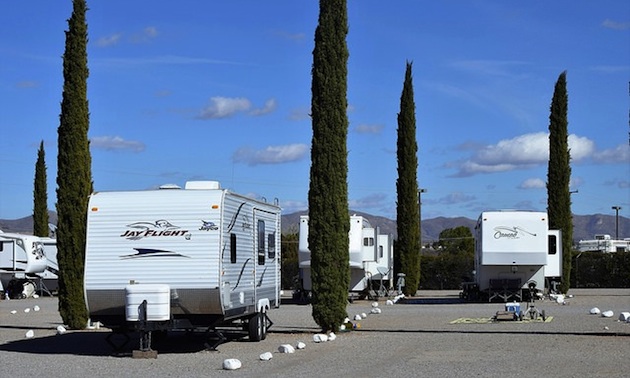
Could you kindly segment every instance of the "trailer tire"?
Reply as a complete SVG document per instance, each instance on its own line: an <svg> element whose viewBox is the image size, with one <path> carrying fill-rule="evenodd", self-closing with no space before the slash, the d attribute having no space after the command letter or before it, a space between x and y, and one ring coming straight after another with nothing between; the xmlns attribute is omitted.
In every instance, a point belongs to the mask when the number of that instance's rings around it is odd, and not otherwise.
<svg viewBox="0 0 630 378"><path fill-rule="evenodd" d="M265 328L264 323L264 315L261 313L257 313L251 317L248 322L248 332L249 340L253 342L257 342L263 340L264 337L266 337L264 329Z"/></svg>

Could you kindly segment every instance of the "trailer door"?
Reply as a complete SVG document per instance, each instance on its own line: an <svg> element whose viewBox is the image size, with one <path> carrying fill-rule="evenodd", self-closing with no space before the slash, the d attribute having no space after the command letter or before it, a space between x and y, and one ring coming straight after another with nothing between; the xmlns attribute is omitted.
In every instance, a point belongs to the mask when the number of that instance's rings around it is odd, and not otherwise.
<svg viewBox="0 0 630 378"><path fill-rule="evenodd" d="M273 303L279 303L280 269L280 246L279 214L261 209L254 209L254 247L256 256L255 279L255 300L256 302L269 300L269 306Z"/></svg>

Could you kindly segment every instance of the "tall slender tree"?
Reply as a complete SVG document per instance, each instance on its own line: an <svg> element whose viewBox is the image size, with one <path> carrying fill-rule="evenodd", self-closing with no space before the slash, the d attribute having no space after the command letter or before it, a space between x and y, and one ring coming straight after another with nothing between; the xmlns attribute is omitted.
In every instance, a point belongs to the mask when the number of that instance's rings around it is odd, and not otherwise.
<svg viewBox="0 0 630 378"><path fill-rule="evenodd" d="M40 236L45 237L49 236L49 217L47 203L48 198L47 191L47 178L45 158L44 143L42 139L38 152L38 156L35 168L34 189L33 228L33 234L36 236Z"/></svg>
<svg viewBox="0 0 630 378"><path fill-rule="evenodd" d="M347 61L349 55L345 39L348 31L346 0L320 0L318 25L315 32L315 44L313 52L312 81L312 135L310 181L308 197L309 205L309 248L311 252L312 306L312 314L315 321L324 331L335 330L340 326L347 315L346 308L350 276L349 265L349 217L347 183L347 134L348 128L347 111Z"/></svg>
<svg viewBox="0 0 630 378"><path fill-rule="evenodd" d="M560 290L564 293L568 292L570 287L573 229L571 205L570 180L571 173L570 158L570 151L568 145L568 97L566 85L566 70L560 74L556 83L550 108L549 139L549 156L547 181L548 203L547 208L550 228L562 230L562 263L563 275Z"/></svg>
<svg viewBox="0 0 630 378"><path fill-rule="evenodd" d="M398 116L397 143L398 176L397 183L397 226L398 240L396 245L398 249L397 254L401 261L401 271L406 275L404 293L406 295L414 295L417 291L420 279L420 246L419 193L417 179L417 170L418 166L417 153L415 106L412 77L412 63L407 61L404 83L400 103L400 112Z"/></svg>
<svg viewBox="0 0 630 378"><path fill-rule="evenodd" d="M68 22L69 28L66 34L65 51L63 57L63 75L64 79L58 140L57 207L58 218L57 237L59 274L59 312L65 324L74 329L80 329L86 326L88 316L83 291L83 281L85 250L87 206L88 197L92 190L91 167L91 159L88 136L89 122L89 110L87 96L87 80L88 76L87 55L88 36L86 19L87 5L85 0L73 0L73 12Z"/></svg>

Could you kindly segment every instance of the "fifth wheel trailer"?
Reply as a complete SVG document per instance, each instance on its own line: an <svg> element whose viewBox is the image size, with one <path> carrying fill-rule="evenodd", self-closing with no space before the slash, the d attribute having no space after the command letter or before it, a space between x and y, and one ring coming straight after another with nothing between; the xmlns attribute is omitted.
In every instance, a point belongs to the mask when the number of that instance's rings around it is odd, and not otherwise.
<svg viewBox="0 0 630 378"><path fill-rule="evenodd" d="M546 212L523 211L489 211L481 213L475 227L475 253L474 257L475 279L473 283L464 283L463 297L470 299L480 299L510 301L522 301L524 296L528 296L531 290L532 295L540 296L546 290L553 289L562 277L562 249L561 232L557 230L550 230L548 224L548 216Z"/></svg>
<svg viewBox="0 0 630 378"><path fill-rule="evenodd" d="M150 335L150 330L203 329L213 332L220 340L224 338L218 328L229 328L248 335L253 342L265 339L269 324L266 311L280 306L280 255L281 211L277 203L272 204L242 196L221 188L217 181L187 182L184 189L173 188L138 191L96 192L90 196L88 209L84 285L85 296L91 321L122 332L137 329Z"/></svg>
<svg viewBox="0 0 630 378"><path fill-rule="evenodd" d="M48 260L47 260L43 244L40 238L36 236L30 235L11 233L0 233L0 291L4 291L4 295L15 299L29 296L34 293L39 279L38 274L44 272L47 267Z"/></svg>
<svg viewBox="0 0 630 378"><path fill-rule="evenodd" d="M373 227L365 217L353 214L350 218L349 243L349 256L350 278L349 293L368 294L370 290L381 292L391 289L393 282L393 247L390 235L380 234L378 228ZM301 215L299 229L299 244L298 257L302 288L306 294L312 290L311 272L311 253L308 245L309 223L309 215Z"/></svg>

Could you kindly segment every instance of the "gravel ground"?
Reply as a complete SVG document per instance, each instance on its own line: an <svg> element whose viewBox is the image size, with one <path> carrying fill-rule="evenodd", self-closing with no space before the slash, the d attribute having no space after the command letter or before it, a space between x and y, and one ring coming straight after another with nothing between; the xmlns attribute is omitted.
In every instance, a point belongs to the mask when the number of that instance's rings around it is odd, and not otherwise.
<svg viewBox="0 0 630 378"><path fill-rule="evenodd" d="M630 377L630 323L617 321L621 312L630 310L630 289L573 289L564 306L549 300L536 302L536 308L546 311L547 322L490 322L486 320L505 307L500 303L459 303L457 291L421 291L404 302L389 306L383 300L379 301L382 314L370 314L373 301L355 301L347 306L350 319L356 314L367 313L367 318L356 322L361 327L354 331L339 333L334 341L314 344L313 335L319 330L312 319L310 305L286 304L268 313L274 324L265 340L259 343L237 340L221 344L216 351L206 351L202 335L171 334L163 343L153 344L159 355L156 359L134 359L127 353L115 357L105 340L109 330L70 331L62 335L56 335L56 327L61 324L56 298L46 298L0 301L0 356L2 376L13 377L43 376L48 377L145 377L187 377L220 376L255 377L266 376L291 377L302 376L337 377L343 375L351 377L408 377L431 376L454 377L469 376L492 377L538 376L573 377ZM285 344L295 345L302 340L307 347L292 354L278 354L278 346ZM230 357L242 361L242 368L235 371L222 370L222 361ZM592 307L615 312L612 318L588 314ZM274 357L269 361L260 361L259 355L271 351ZM139 345L136 339L132 339L128 352ZM31 329L35 336L29 339L24 336Z"/></svg>

